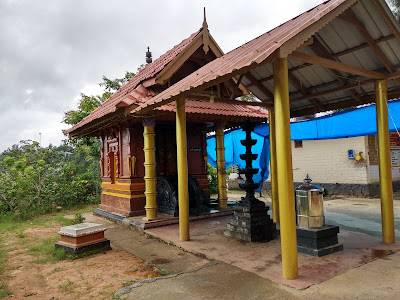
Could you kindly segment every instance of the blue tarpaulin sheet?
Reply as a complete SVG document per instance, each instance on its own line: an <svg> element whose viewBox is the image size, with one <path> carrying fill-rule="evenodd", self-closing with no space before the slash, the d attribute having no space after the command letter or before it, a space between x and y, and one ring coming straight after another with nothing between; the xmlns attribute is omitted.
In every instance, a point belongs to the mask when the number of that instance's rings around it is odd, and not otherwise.
<svg viewBox="0 0 400 300"><path fill-rule="evenodd" d="M246 152L246 148L241 144L240 140L244 140L246 138L246 134L242 129L236 130L226 133L224 138L225 154L226 168L228 168L232 165L237 165L241 168L245 168L245 161L240 158L240 154L244 154ZM252 163L253 168L258 168L259 172L253 177L254 182L258 182L263 183L268 178L269 150L269 139L260 136L252 132L252 138L258 141L252 148L252 152L258 154L257 159ZM216 167L216 141L214 136L207 138L207 145L208 161L212 166ZM261 189L261 184L259 189Z"/></svg>
<svg viewBox="0 0 400 300"><path fill-rule="evenodd" d="M334 139L360 136L373 135L377 133L376 122L376 110L375 105L370 105L370 106L348 110L331 115L300 122L295 122L291 123L291 140L313 140ZM394 131L400 127L400 100L388 101L389 117L389 131ZM261 136L265 137L269 136L269 124L263 124L255 128L254 132Z"/></svg>
<svg viewBox="0 0 400 300"><path fill-rule="evenodd" d="M291 140L313 140L334 139L361 136L372 135L377 134L376 121L376 109L374 105L348 110L330 115L300 122L295 122L291 123ZM269 152L269 128L268 124L263 124L255 127L252 138L257 140L257 144L252 148L252 152L258 154L258 158L253 163L253 168L259 168L259 173L253 177L255 182L263 183L268 178ZM237 165L242 168L245 167L245 162L240 159L240 154L245 153L245 147L241 145L240 140L245 139L245 132L240 129L236 129L225 134L224 142L225 144L225 151L226 169L232 165ZM389 131L396 131L400 126L400 100L388 101L388 106L389 112L388 116L389 124ZM215 136L212 136L207 139L207 144L208 162L216 168Z"/></svg>

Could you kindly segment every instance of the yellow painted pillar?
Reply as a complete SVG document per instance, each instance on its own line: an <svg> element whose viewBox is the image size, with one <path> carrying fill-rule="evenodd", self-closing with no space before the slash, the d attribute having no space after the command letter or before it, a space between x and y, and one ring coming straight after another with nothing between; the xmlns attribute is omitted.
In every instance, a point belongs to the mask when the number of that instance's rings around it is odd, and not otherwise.
<svg viewBox="0 0 400 300"><path fill-rule="evenodd" d="M269 114L269 127L270 149L270 169L271 185L272 207L272 215L274 223L279 222L279 199L278 190L277 169L276 146L276 136L275 115L275 111L273 107L268 108Z"/></svg>
<svg viewBox="0 0 400 300"><path fill-rule="evenodd" d="M296 279L298 275L297 242L296 237L295 205L294 200L294 191L292 167L291 139L290 132L290 112L289 99L288 76L287 58L278 58L273 62L274 82L274 100L276 131L276 146L277 170L280 222L280 231L282 259L283 277L287 279Z"/></svg>
<svg viewBox="0 0 400 300"><path fill-rule="evenodd" d="M145 207L146 215L145 220L153 220L157 218L156 185L156 174L155 135L155 121L151 119L143 119L144 133L143 132L144 139L144 150L145 160L144 164L145 170L145 176L144 178L146 191L145 189L146 203Z"/></svg>
<svg viewBox="0 0 400 300"><path fill-rule="evenodd" d="M176 133L177 155L178 188L179 217L179 223L180 241L187 241L190 239L189 234L189 207L188 184L187 150L186 133L186 123L185 102L185 98L179 98L176 102Z"/></svg>
<svg viewBox="0 0 400 300"><path fill-rule="evenodd" d="M225 149L224 144L224 124L216 124L216 143L217 165L217 169L218 191L218 198L219 208L223 209L227 208L227 196L226 173Z"/></svg>
<svg viewBox="0 0 400 300"><path fill-rule="evenodd" d="M380 188L381 206L382 230L383 242L389 244L395 243L394 215L393 210L393 195L392 184L391 163L390 150L389 133L388 116L387 93L387 85L386 80L378 80L375 84L375 94L376 106L377 124L379 163Z"/></svg>

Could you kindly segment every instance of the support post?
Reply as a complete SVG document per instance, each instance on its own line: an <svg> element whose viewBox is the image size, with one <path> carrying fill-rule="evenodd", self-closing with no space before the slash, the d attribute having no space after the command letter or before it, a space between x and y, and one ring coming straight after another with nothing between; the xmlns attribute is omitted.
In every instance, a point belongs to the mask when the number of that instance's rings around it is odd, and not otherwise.
<svg viewBox="0 0 400 300"><path fill-rule="evenodd" d="M179 98L176 102L176 133L177 155L178 188L179 217L179 223L180 241L187 241L190 239L189 234L189 208L188 185L188 177L187 154L186 129L185 98Z"/></svg>
<svg viewBox="0 0 400 300"><path fill-rule="evenodd" d="M145 160L144 164L145 170L145 176L144 178L146 191L145 189L146 203L145 207L146 215L145 220L153 220L157 218L156 185L156 159L155 150L156 152L155 143L155 121L152 119L144 119L142 123L144 127L144 150Z"/></svg>
<svg viewBox="0 0 400 300"><path fill-rule="evenodd" d="M227 197L226 174L226 163L225 158L224 135L224 124L216 124L216 143L217 165L217 169L218 191L218 199L219 209L223 209L227 208Z"/></svg>
<svg viewBox="0 0 400 300"><path fill-rule="evenodd" d="M274 103L276 123L276 138L276 149L278 181L279 204L280 216L280 226L282 261L283 277L287 279L296 279L298 275L297 242L296 237L295 207L294 198L294 192L292 166L291 140L290 131L290 111L289 98L287 58L278 58L273 62L274 82Z"/></svg>
<svg viewBox="0 0 400 300"><path fill-rule="evenodd" d="M270 149L270 167L271 185L272 207L272 211L273 223L279 223L279 201L278 188L277 169L276 146L276 134L275 115L275 111L273 106L268 109L269 113L269 127Z"/></svg>
<svg viewBox="0 0 400 300"><path fill-rule="evenodd" d="M379 166L380 188L381 207L382 233L383 243L390 244L395 243L394 217L393 208L393 195L392 184L391 163L390 150L389 133L388 116L387 93L387 85L386 80L377 80L375 83L375 96L376 104L377 126L378 140Z"/></svg>

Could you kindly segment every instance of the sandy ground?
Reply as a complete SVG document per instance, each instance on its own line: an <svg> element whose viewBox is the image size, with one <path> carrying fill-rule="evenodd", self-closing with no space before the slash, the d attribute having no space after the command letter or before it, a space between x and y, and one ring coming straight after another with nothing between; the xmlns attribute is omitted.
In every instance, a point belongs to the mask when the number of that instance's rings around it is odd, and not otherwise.
<svg viewBox="0 0 400 300"><path fill-rule="evenodd" d="M122 287L144 279L160 276L156 270L144 261L126 252L111 244L113 250L74 260L65 260L54 263L48 262L43 264L35 263L38 258L31 255L26 251L29 244L39 239L55 237L60 227L52 227L48 228L32 228L25 230L25 238L19 238L11 233L7 234L7 243L9 256L4 274L9 278L7 283L13 295L11 299L111 299L114 292Z"/></svg>

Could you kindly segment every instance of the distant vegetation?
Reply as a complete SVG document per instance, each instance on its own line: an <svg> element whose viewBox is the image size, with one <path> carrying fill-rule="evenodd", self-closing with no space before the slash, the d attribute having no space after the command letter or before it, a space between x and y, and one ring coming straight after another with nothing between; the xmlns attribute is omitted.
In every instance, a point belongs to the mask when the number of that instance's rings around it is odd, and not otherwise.
<svg viewBox="0 0 400 300"><path fill-rule="evenodd" d="M23 218L56 210L57 206L65 208L91 203L99 202L100 184L100 170L99 161L93 153L91 146L72 147L66 140L60 147L50 146L42 149L37 142L23 141L18 145L14 146L0 154L0 208L1 216L12 215Z"/></svg>
<svg viewBox="0 0 400 300"><path fill-rule="evenodd" d="M5 217L29 218L36 215L55 211L57 207L68 208L99 202L101 190L100 165L100 147L98 137L85 137L83 138L73 138L63 141L62 145L57 147L51 145L45 148L40 147L39 143L31 140L23 141L0 154L0 220ZM88 115L130 79L136 74L127 71L123 78L111 80L103 76L103 81L100 85L105 89L101 95L89 96L82 94L77 109L66 112L63 119L64 124L73 125L79 122Z"/></svg>

